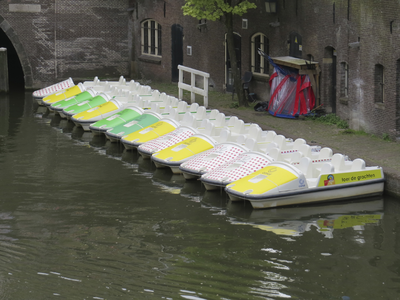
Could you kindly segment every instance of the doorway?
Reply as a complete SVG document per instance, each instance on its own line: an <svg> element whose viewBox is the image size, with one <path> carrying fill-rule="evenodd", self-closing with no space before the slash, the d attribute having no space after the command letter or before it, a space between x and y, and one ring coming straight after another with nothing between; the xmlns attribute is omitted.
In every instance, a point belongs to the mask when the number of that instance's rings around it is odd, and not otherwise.
<svg viewBox="0 0 400 300"><path fill-rule="evenodd" d="M234 90L234 80L232 72L230 59L228 51L227 42L226 37L225 40L225 55L226 59L225 64L226 65L225 72L225 81L226 91L229 92L233 92ZM237 61L237 65L239 69L239 74L241 74L241 37L238 33L234 33L234 42L236 53Z"/></svg>
<svg viewBox="0 0 400 300"><path fill-rule="evenodd" d="M182 65L183 63L183 28L181 25L177 24L173 24L171 28L171 40L172 38L171 45L171 76L172 82L178 82L179 80L179 72L178 65Z"/></svg>

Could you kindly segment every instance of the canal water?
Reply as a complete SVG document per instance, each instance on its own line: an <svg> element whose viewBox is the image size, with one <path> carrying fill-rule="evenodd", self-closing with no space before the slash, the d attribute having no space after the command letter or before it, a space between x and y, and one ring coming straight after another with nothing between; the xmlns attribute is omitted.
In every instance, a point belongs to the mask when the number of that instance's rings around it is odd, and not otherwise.
<svg viewBox="0 0 400 300"><path fill-rule="evenodd" d="M104 138L94 138L69 122L45 111L34 102L29 91L24 93L0 96L0 299L222 299L332 299L339 300L400 299L400 200L387 197L334 204L296 207L266 210L253 210L247 203L230 203L223 191L207 192L198 181L187 181L167 170L156 169L152 163L139 157L136 152L125 151L121 146L107 142Z"/></svg>

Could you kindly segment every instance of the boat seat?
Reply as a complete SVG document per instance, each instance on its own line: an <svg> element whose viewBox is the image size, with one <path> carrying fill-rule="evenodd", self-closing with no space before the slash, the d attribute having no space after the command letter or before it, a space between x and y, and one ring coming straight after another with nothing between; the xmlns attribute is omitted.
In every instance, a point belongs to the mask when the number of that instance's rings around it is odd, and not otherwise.
<svg viewBox="0 0 400 300"><path fill-rule="evenodd" d="M151 87L149 86L140 86L139 89L139 94L142 95L150 95L151 93Z"/></svg>
<svg viewBox="0 0 400 300"><path fill-rule="evenodd" d="M301 158L304 157L302 152L301 151L297 151L299 152L292 153L290 157L290 163L294 165L299 165L300 163Z"/></svg>
<svg viewBox="0 0 400 300"><path fill-rule="evenodd" d="M188 111L192 112L193 113L197 111L199 107L199 104L197 103L193 103L191 104L190 105Z"/></svg>
<svg viewBox="0 0 400 300"><path fill-rule="evenodd" d="M267 155L274 161L282 161L281 156L281 152L279 148L275 147L272 147L274 148L269 149Z"/></svg>
<svg viewBox="0 0 400 300"><path fill-rule="evenodd" d="M321 159L323 159L332 158L333 152L331 148L325 147L323 148L322 148L318 154L318 158Z"/></svg>
<svg viewBox="0 0 400 300"><path fill-rule="evenodd" d="M332 165L333 165L336 172L345 171L346 167L345 166L345 160L343 154L337 153L332 156L332 161L331 159Z"/></svg>
<svg viewBox="0 0 400 300"><path fill-rule="evenodd" d="M233 127L231 128L233 136L234 135L245 134L245 125L243 120L237 119Z"/></svg>
<svg viewBox="0 0 400 300"><path fill-rule="evenodd" d="M236 121L239 120L237 116L231 116L228 121L226 125L226 126L231 127L233 127Z"/></svg>
<svg viewBox="0 0 400 300"><path fill-rule="evenodd" d="M219 143L222 143L229 142L231 138L231 133L229 129L225 128L221 129L221 130L219 134Z"/></svg>
<svg viewBox="0 0 400 300"><path fill-rule="evenodd" d="M365 170L366 166L365 161L362 159L358 158L354 160L353 161L351 166L351 170L354 171Z"/></svg>
<svg viewBox="0 0 400 300"><path fill-rule="evenodd" d="M306 141L304 139L300 138L296 139L295 141L287 143L284 144L284 149L282 150L287 149L299 149L302 145L306 144Z"/></svg>
<svg viewBox="0 0 400 300"><path fill-rule="evenodd" d="M177 108L178 112L186 112L188 107L188 105L185 101L181 101L177 104Z"/></svg>
<svg viewBox="0 0 400 300"><path fill-rule="evenodd" d="M224 113L218 113L216 117L214 122L213 122L215 126L215 127L220 128L224 127L226 122L226 118Z"/></svg>
<svg viewBox="0 0 400 300"><path fill-rule="evenodd" d="M277 135L275 131L263 131L262 134L262 141L267 143L272 142L273 142L274 139L276 135Z"/></svg>
<svg viewBox="0 0 400 300"><path fill-rule="evenodd" d="M286 144L286 140L285 136L281 135L276 135L274 138L273 143L274 141L277 145L279 149L283 149L284 147L285 142Z"/></svg>
<svg viewBox="0 0 400 300"><path fill-rule="evenodd" d="M313 178L313 168L311 159L308 157L302 157L298 166L298 169L304 174L306 178Z"/></svg>
<svg viewBox="0 0 400 300"><path fill-rule="evenodd" d="M167 99L168 97L167 101L169 101L171 106L173 107L177 107L179 102L179 101L176 97L170 96L168 94Z"/></svg>
<svg viewBox="0 0 400 300"><path fill-rule="evenodd" d="M234 140L236 143L244 145L247 138L246 135L237 135L236 137L235 135L235 140Z"/></svg>
<svg viewBox="0 0 400 300"><path fill-rule="evenodd" d="M333 164L328 162L323 164L320 170L320 175L326 174L330 174L334 173L335 169L334 171L334 166L332 165Z"/></svg>
<svg viewBox="0 0 400 300"><path fill-rule="evenodd" d="M262 130L260 126L257 124L251 124L248 130L247 136L250 138L252 138L256 141L260 141L261 139Z"/></svg>
<svg viewBox="0 0 400 300"><path fill-rule="evenodd" d="M195 127L196 120L195 119L194 115L189 112L186 112L183 116L181 123L183 125L188 126Z"/></svg>
<svg viewBox="0 0 400 300"><path fill-rule="evenodd" d="M205 107L204 106L200 106L197 110L194 115L195 120L201 121L202 120L206 118L207 118L207 112Z"/></svg>
<svg viewBox="0 0 400 300"><path fill-rule="evenodd" d="M211 120L215 119L217 115L219 112L217 109L212 109L208 114L208 118Z"/></svg>
<svg viewBox="0 0 400 300"><path fill-rule="evenodd" d="M253 138L247 138L245 141L244 146L250 151L258 151L258 149L257 140Z"/></svg>

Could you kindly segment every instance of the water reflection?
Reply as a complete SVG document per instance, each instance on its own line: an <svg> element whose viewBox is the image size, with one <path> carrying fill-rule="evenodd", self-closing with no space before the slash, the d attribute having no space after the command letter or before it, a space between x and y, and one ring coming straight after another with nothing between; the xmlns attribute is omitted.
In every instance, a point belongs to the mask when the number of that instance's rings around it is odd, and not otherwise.
<svg viewBox="0 0 400 300"><path fill-rule="evenodd" d="M33 106L31 98L26 98L26 102L15 115L24 117L7 117L7 127L16 125L17 130L11 142L7 137L0 140L0 299L45 299L56 296L66 299L181 299L333 299L396 299L399 295L400 204L387 198L374 200L254 211L248 203L230 203L224 191L207 192L199 181L187 181L181 176L174 175L167 169L156 169L150 160L144 160L134 151L126 151L121 145L110 143L104 138L88 135L72 123Z"/></svg>
<svg viewBox="0 0 400 300"><path fill-rule="evenodd" d="M272 232L278 235L289 236L301 236L313 227L326 238L334 238L334 231L346 228L352 228L356 231L363 231L365 225L377 225L383 218L384 212L383 199L368 199L365 201L359 200L350 202L338 203L334 203L310 206L290 207L282 209L255 210L232 203L228 208L228 215L232 224L245 225L250 225L256 228ZM360 238L359 242L364 242Z"/></svg>

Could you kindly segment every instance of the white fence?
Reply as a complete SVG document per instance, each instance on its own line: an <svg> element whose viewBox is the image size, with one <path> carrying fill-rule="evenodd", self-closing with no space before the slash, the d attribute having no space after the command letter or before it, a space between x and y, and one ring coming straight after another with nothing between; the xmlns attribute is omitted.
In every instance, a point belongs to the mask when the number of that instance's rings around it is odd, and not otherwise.
<svg viewBox="0 0 400 300"><path fill-rule="evenodd" d="M195 94L198 94L203 96L204 100L204 105L207 109L208 105L208 78L210 77L209 73L207 73L190 68L180 65L178 65L179 73L179 80L178 84L179 92L179 99L182 99L183 94L183 90L186 90L191 92L191 103L195 103ZM203 88L196 87L195 84L196 80L195 79L196 75L202 76L203 78ZM183 83L183 72L187 72L190 73L191 77L190 85L188 84Z"/></svg>

